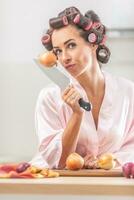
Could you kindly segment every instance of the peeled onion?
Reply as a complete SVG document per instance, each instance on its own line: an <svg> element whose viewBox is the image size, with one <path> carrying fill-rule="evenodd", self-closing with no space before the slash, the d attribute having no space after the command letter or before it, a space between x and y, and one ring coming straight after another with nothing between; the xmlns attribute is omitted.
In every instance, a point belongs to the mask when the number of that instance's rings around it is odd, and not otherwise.
<svg viewBox="0 0 134 200"><path fill-rule="evenodd" d="M57 59L54 53L50 51L51 52L45 52L45 53L40 55L38 59L39 59L39 62L46 67L51 67L56 64Z"/></svg>
<svg viewBox="0 0 134 200"><path fill-rule="evenodd" d="M98 164L99 168L109 170L109 169L113 169L115 167L116 163L114 155L110 153L105 153L107 154L103 154L98 160Z"/></svg>
<svg viewBox="0 0 134 200"><path fill-rule="evenodd" d="M130 178L133 177L134 179L134 163L132 162L128 162L126 163L122 166L123 174L126 178Z"/></svg>
<svg viewBox="0 0 134 200"><path fill-rule="evenodd" d="M82 169L84 165L84 160L80 155L76 153L73 153L71 154L67 157L66 164L67 169L74 170Z"/></svg>
<svg viewBox="0 0 134 200"><path fill-rule="evenodd" d="M104 163L106 161L110 161L115 159L114 155L111 153L107 153L102 155L101 155L100 159L103 160L104 160Z"/></svg>

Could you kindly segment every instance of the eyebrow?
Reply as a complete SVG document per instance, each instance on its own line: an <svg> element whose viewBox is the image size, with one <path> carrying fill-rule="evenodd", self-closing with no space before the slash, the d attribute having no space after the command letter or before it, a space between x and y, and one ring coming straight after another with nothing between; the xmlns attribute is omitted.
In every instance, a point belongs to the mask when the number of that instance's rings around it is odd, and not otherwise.
<svg viewBox="0 0 134 200"><path fill-rule="evenodd" d="M71 41L73 40L74 42L74 39L70 39L66 41L65 40L64 45L65 45ZM60 48L58 47L52 47L55 48Z"/></svg>

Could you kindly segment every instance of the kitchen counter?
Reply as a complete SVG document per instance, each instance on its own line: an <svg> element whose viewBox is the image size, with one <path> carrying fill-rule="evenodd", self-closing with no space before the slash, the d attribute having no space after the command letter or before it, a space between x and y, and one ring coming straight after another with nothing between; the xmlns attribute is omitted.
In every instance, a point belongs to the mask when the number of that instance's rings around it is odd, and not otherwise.
<svg viewBox="0 0 134 200"><path fill-rule="evenodd" d="M122 177L57 177L59 178L55 178L33 179L0 179L0 194L43 194L50 195L54 194L61 195L108 195L134 196L134 179L129 179Z"/></svg>

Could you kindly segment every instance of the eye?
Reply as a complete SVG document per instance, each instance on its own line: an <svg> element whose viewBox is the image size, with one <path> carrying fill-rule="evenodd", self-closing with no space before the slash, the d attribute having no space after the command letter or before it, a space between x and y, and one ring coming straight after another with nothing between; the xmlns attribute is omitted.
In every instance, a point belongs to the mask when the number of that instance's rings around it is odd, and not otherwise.
<svg viewBox="0 0 134 200"><path fill-rule="evenodd" d="M54 52L57 56L61 54L59 53L63 52L59 49L55 49Z"/></svg>
<svg viewBox="0 0 134 200"><path fill-rule="evenodd" d="M76 48L76 43L72 42L73 43L69 43L67 46L68 48L73 49L75 46Z"/></svg>

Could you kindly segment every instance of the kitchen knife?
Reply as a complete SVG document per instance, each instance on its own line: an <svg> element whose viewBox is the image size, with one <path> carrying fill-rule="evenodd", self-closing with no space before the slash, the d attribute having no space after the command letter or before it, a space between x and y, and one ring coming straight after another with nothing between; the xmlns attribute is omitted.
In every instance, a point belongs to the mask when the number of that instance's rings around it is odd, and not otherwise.
<svg viewBox="0 0 134 200"><path fill-rule="evenodd" d="M70 79L63 71L59 70L57 66L56 65L52 67L46 67L42 64L40 63L38 59L34 59L34 60L39 68L42 70L40 71L43 71L47 77L57 85L60 87L61 91L65 90L65 89L70 83ZM80 107L81 107L87 111L90 111L91 109L91 103L87 102L86 102L81 98L80 97L79 102Z"/></svg>

